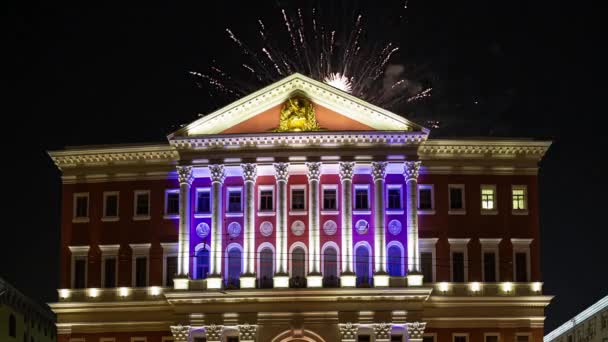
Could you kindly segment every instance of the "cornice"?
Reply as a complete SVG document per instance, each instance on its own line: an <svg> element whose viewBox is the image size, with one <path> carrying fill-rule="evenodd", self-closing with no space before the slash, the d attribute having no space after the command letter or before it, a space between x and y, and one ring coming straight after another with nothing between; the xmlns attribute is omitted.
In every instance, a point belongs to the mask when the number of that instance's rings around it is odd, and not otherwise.
<svg viewBox="0 0 608 342"><path fill-rule="evenodd" d="M167 144L161 145L148 145L123 147L119 146L113 147L88 147L58 151L50 151L49 154L56 166L60 169L79 166L102 166L112 164L118 164L123 165L143 163L176 162L179 158L179 155L173 147Z"/></svg>
<svg viewBox="0 0 608 342"><path fill-rule="evenodd" d="M421 160L436 159L476 159L480 158L501 159L528 158L539 161L544 155L551 145L551 141L513 140L492 140L488 139L478 140L438 139L429 139L422 143L419 149L419 156Z"/></svg>

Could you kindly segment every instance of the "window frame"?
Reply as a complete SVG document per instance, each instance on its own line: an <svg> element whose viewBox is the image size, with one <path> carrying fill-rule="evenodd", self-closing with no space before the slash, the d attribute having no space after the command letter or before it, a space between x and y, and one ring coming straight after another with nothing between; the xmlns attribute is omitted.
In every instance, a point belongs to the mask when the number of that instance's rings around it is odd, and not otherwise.
<svg viewBox="0 0 608 342"><path fill-rule="evenodd" d="M243 215L244 207L243 190L243 186L228 186L227 188L226 186L225 207L225 216L228 217L242 217ZM230 211L230 193L234 193L232 192L239 192L240 194L240 211L238 212L234 211Z"/></svg>
<svg viewBox="0 0 608 342"><path fill-rule="evenodd" d="M532 334L528 332L518 332L520 333L515 333L514 338L514 342L518 342L518 337L523 336L527 337L527 342L531 342L531 340Z"/></svg>
<svg viewBox="0 0 608 342"><path fill-rule="evenodd" d="M177 261L179 266L179 256L178 243L177 242L173 243L160 243L163 251L162 261L163 263L162 276L162 280L163 286L168 287L169 285L167 281L167 262L169 257L178 257Z"/></svg>
<svg viewBox="0 0 608 342"><path fill-rule="evenodd" d="M146 220L150 220L151 216L151 191L149 190L134 190L133 203L134 203L133 212L133 220L135 221ZM139 214L137 213L137 209L138 197L141 195L147 195L148 200L147 209L147 214Z"/></svg>
<svg viewBox="0 0 608 342"><path fill-rule="evenodd" d="M417 196L418 201L417 210L418 215L434 215L436 212L435 199L434 188L434 184L418 184L417 189ZM420 206L420 191L423 190L429 190L430 188L431 198L431 208L429 209L421 209Z"/></svg>
<svg viewBox="0 0 608 342"><path fill-rule="evenodd" d="M469 333L452 333L452 342L456 342L456 337L464 337L466 338L465 342L469 342Z"/></svg>
<svg viewBox="0 0 608 342"><path fill-rule="evenodd" d="M466 213L466 195L465 184L448 184L448 214L451 215L465 215ZM451 189L454 189L461 189L462 197L461 199L462 203L462 208L458 209L455 209L451 208Z"/></svg>
<svg viewBox="0 0 608 342"><path fill-rule="evenodd" d="M454 279L453 258L453 253L462 252L463 254L464 272L463 283L468 282L469 263L468 254L468 243L470 242L470 238L459 238L455 239L449 238L448 241L450 245L450 281L455 283Z"/></svg>
<svg viewBox="0 0 608 342"><path fill-rule="evenodd" d="M513 278L515 281L517 273L516 274L517 270L516 253L526 253L526 270L527 282L532 282L531 271L531 244L534 239L520 239L512 238L511 240L512 246L512 250Z"/></svg>
<svg viewBox="0 0 608 342"><path fill-rule="evenodd" d="M352 211L353 215L367 215L371 214L371 201L370 196L371 198L370 184L353 184L353 195L351 201L352 199ZM367 208L357 208L356 206L357 200L356 198L357 194L357 190L366 190L367 194Z"/></svg>
<svg viewBox="0 0 608 342"><path fill-rule="evenodd" d="M180 196L180 189L178 188L173 188L169 189L165 189L164 194L164 219L179 219L179 214L181 201ZM169 203L168 199L170 194L177 194L178 205L178 209L177 213L169 213L168 211L169 207Z"/></svg>
<svg viewBox="0 0 608 342"><path fill-rule="evenodd" d="M68 246L71 253L71 267L70 274L71 272L70 288L75 290L75 263L76 259L85 259L84 282L84 288L88 287L87 286L88 274L88 253L91 246L85 245L87 246Z"/></svg>
<svg viewBox="0 0 608 342"><path fill-rule="evenodd" d="M211 188L209 187L197 187L195 191L195 200L194 217L197 218L207 218L211 217L212 205L213 198L212 197ZM207 212L199 212L198 210L199 202L199 198L198 194L202 192L206 192L209 193L209 211Z"/></svg>
<svg viewBox="0 0 608 342"><path fill-rule="evenodd" d="M481 246L481 268L482 278L481 278L483 282L487 282L485 274L485 262L484 253L491 252L495 254L495 260L494 265L496 278L495 282L499 282L501 278L500 277L500 262L499 245L502 239L498 238L499 239L489 239L481 238L479 239Z"/></svg>
<svg viewBox="0 0 608 342"><path fill-rule="evenodd" d="M527 215L529 214L528 197L527 185L517 184L519 185L512 185L511 188L511 207L512 215ZM514 191L517 190L523 190L523 202L524 208L522 209L515 209L513 205L514 200L513 195L514 197Z"/></svg>
<svg viewBox="0 0 608 342"><path fill-rule="evenodd" d="M289 186L289 201L290 199L289 206L289 215L292 216L297 216L306 215L307 213L308 207L307 198L308 200L306 185L304 184L294 184ZM304 208L302 209L293 209L293 190L303 190L304 194Z"/></svg>
<svg viewBox="0 0 608 342"><path fill-rule="evenodd" d="M150 257L149 253L151 245L150 243L143 243L141 244L128 244L131 248L132 252L131 267L131 286L134 288L140 288L136 284L136 273L137 269L136 264L136 259L139 257L146 257L146 281L144 287L149 286L150 266Z"/></svg>
<svg viewBox="0 0 608 342"><path fill-rule="evenodd" d="M90 193L88 192L80 192L76 193L73 193L73 208L72 223L86 223L90 222ZM80 198L86 198L87 203L86 208L86 216L76 216L78 215L77 211L77 207L78 199Z"/></svg>
<svg viewBox="0 0 608 342"><path fill-rule="evenodd" d="M275 185L258 185L257 188L257 204L258 202L257 208L258 216L272 216L276 214L276 198ZM262 202L262 198L261 196L263 191L271 191L272 193L272 210L262 210L261 206Z"/></svg>
<svg viewBox="0 0 608 342"><path fill-rule="evenodd" d="M385 197L385 204L386 208L384 208L387 215L403 215L404 211L403 185L401 184L387 184L386 186ZM395 190L395 189L399 191L399 200L400 208L389 208L389 190Z"/></svg>
<svg viewBox="0 0 608 342"><path fill-rule="evenodd" d="M120 211L120 200L119 191L104 191L103 194L102 220L104 222L114 222L119 221ZM116 215L114 216L108 216L107 213L107 198L111 196L116 196Z"/></svg>
<svg viewBox="0 0 608 342"><path fill-rule="evenodd" d="M501 334L498 332L485 332L483 335L483 342L486 342L486 337L492 336L496 336L497 338L497 342L501 342Z"/></svg>
<svg viewBox="0 0 608 342"><path fill-rule="evenodd" d="M323 184L321 187L321 207L320 209L321 215L337 215L339 212L340 204L338 190L338 184ZM324 207L325 199L325 190L332 190L335 194L335 209L327 209Z"/></svg>
<svg viewBox="0 0 608 342"><path fill-rule="evenodd" d="M437 267L436 263L437 259L436 252L436 243L438 242L438 238L419 238L419 253L432 253L432 273L433 279L430 281L422 279L425 283L436 282L437 277L436 273Z"/></svg>
<svg viewBox="0 0 608 342"><path fill-rule="evenodd" d="M494 184L484 184L480 185L480 209L481 215L494 215L498 214L498 204L497 200L498 196L497 191L497 186ZM483 195L483 190L492 190L493 192L493 207L489 209L487 209L483 208L483 199L484 193Z"/></svg>
<svg viewBox="0 0 608 342"><path fill-rule="evenodd" d="M101 288L105 288L105 272L106 260L114 258L116 261L114 278L115 280L114 288L118 287L118 280L119 270L118 272L119 264L119 258L118 260L120 245L116 244L114 245L99 245L101 252Z"/></svg>

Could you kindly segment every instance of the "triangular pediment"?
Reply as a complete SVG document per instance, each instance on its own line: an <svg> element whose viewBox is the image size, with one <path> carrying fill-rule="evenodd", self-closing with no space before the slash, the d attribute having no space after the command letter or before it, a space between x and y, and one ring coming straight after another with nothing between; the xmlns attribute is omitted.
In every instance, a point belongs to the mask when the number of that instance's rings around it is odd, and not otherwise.
<svg viewBox="0 0 608 342"><path fill-rule="evenodd" d="M389 111L373 105L331 86L296 73L228 105L189 124L177 131L169 135L169 139L176 137L190 137L204 135L239 134L272 132L278 128L281 114L281 110L288 100L295 97L301 97L309 100L312 104L318 125L318 129L325 131L392 131L429 132L425 128Z"/></svg>

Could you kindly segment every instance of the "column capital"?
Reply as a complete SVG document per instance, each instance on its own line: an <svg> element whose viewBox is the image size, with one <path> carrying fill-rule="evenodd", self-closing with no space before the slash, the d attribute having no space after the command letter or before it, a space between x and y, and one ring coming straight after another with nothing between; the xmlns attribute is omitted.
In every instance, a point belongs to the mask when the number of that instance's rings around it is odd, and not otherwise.
<svg viewBox="0 0 608 342"><path fill-rule="evenodd" d="M180 185L182 184L186 184L191 185L194 178L192 170L192 166L177 166L177 172L178 178Z"/></svg>
<svg viewBox="0 0 608 342"><path fill-rule="evenodd" d="M256 340L257 330L257 325L251 325L247 323L246 323L242 325L238 325L239 335L239 341L246 342L252 342Z"/></svg>
<svg viewBox="0 0 608 342"><path fill-rule="evenodd" d="M417 180L421 163L420 161L406 161L404 164L404 173L405 181L407 182L411 180Z"/></svg>
<svg viewBox="0 0 608 342"><path fill-rule="evenodd" d="M421 322L415 321L417 322L409 322L406 324L407 328L408 336L408 340L417 340L422 341L425 328L427 323L425 322Z"/></svg>
<svg viewBox="0 0 608 342"><path fill-rule="evenodd" d="M219 183L223 183L225 179L226 175L226 173L225 168L223 164L214 164L208 166L210 171L210 176L213 183L217 182Z"/></svg>
<svg viewBox="0 0 608 342"><path fill-rule="evenodd" d="M350 322L348 322L344 324L339 324L339 329L341 341L356 341L358 329L358 325Z"/></svg>
<svg viewBox="0 0 608 342"><path fill-rule="evenodd" d="M287 181L289 177L288 171L290 163L278 162L280 163L275 163L273 164L275 169L275 177L277 181L282 181L287 182Z"/></svg>
<svg viewBox="0 0 608 342"><path fill-rule="evenodd" d="M352 180L352 179L354 172L355 162L340 162L339 165L339 173L340 179L341 181L348 180Z"/></svg>
<svg viewBox="0 0 608 342"><path fill-rule="evenodd" d="M218 325L212 324L208 326L205 326L205 331L206 337L208 342L214 342L221 341L223 333L224 327L223 325Z"/></svg>
<svg viewBox="0 0 608 342"><path fill-rule="evenodd" d="M307 172L308 180L310 181L315 180L319 181L320 179L321 165L323 164L320 162L307 162L306 164L307 168Z"/></svg>
<svg viewBox="0 0 608 342"><path fill-rule="evenodd" d="M186 342L188 341L190 336L191 326L178 324L178 325L169 327L171 328L171 330L172 334L175 340L175 342Z"/></svg>
<svg viewBox="0 0 608 342"><path fill-rule="evenodd" d="M257 177L257 164L253 163L243 163L242 165L241 163L242 171L242 175L244 182L255 182Z"/></svg>
<svg viewBox="0 0 608 342"><path fill-rule="evenodd" d="M390 341L391 336L391 325L390 323L388 324L384 322L381 323L373 325L373 329L375 338L375 341L381 342L382 341L386 341L386 342Z"/></svg>
<svg viewBox="0 0 608 342"><path fill-rule="evenodd" d="M386 173L387 162L372 162L372 172L373 180L375 181L380 180L384 180Z"/></svg>

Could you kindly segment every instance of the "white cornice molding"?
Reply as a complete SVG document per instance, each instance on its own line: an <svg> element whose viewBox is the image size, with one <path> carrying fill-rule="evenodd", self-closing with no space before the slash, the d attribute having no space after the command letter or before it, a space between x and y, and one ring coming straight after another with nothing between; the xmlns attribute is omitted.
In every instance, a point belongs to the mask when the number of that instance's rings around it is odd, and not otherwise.
<svg viewBox="0 0 608 342"><path fill-rule="evenodd" d="M297 91L310 98L313 102L378 130L411 131L420 131L428 134L429 130L402 117L389 111L373 105L338 89L300 74L296 73L259 90L195 121L168 136L170 140L178 136L193 136L205 134L217 134L266 110L282 103Z"/></svg>
<svg viewBox="0 0 608 342"><path fill-rule="evenodd" d="M500 243L502 239L500 238L480 238L479 240L482 247L491 247L498 246Z"/></svg>
<svg viewBox="0 0 608 342"><path fill-rule="evenodd" d="M117 255L120 248L120 245L118 244L114 244L116 245L99 245L99 247L102 253L102 255Z"/></svg>
<svg viewBox="0 0 608 342"><path fill-rule="evenodd" d="M511 241L512 245L517 246L527 247L528 246L532 243L533 239L523 238L511 238Z"/></svg>
<svg viewBox="0 0 608 342"><path fill-rule="evenodd" d="M91 246L85 245L83 246L68 246L68 247L72 254L76 256L79 255L87 255L89 251L90 247Z"/></svg>
<svg viewBox="0 0 608 342"><path fill-rule="evenodd" d="M551 145L551 141L513 140L500 140L496 139L470 140L444 139L430 139L423 142L419 149L419 155L421 160L437 159L482 158L512 159L515 158L530 158L536 160L540 160Z"/></svg>
<svg viewBox="0 0 608 342"><path fill-rule="evenodd" d="M173 147L167 144L161 145L151 145L103 147L85 147L78 149L71 149L60 151L50 151L49 154L55 164L59 169L83 165L90 166L101 166L111 164L153 163L166 162L176 162L179 158L179 154Z"/></svg>

